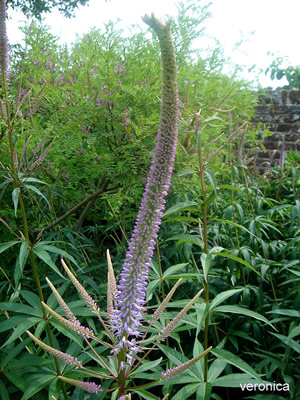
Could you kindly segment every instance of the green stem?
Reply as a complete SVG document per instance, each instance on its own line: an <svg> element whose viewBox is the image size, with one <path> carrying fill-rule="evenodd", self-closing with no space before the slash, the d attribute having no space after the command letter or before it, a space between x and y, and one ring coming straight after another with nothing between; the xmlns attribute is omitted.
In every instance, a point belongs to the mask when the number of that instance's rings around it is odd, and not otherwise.
<svg viewBox="0 0 300 400"><path fill-rule="evenodd" d="M201 185L203 196L203 207L202 211L203 217L203 239L204 253L208 255L208 228L208 218L207 197L207 193L205 183L205 166L203 162L200 133L199 130L199 117L196 113L196 129L197 137L199 138L198 145L199 169L199 173ZM204 350L208 350L208 342L209 320L209 312L205 318L204 335ZM208 304L209 302L209 279L208 274L205 277L205 303ZM208 370L208 354L206 354L204 358L204 382L207 382Z"/></svg>

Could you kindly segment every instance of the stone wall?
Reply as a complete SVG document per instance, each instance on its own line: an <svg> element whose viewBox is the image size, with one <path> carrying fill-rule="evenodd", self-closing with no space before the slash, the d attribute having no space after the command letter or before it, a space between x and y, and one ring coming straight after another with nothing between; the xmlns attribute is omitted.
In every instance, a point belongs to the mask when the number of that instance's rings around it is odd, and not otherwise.
<svg viewBox="0 0 300 400"><path fill-rule="evenodd" d="M271 131L271 135L263 140L261 134L259 134L258 140L263 142L266 151L258 151L256 159L256 165L262 167L267 166L271 159L273 164L278 164L281 158L281 154L285 151L292 150L300 151L300 90L266 90L259 95L259 103L256 108L256 113L253 119L254 124L261 123Z"/></svg>

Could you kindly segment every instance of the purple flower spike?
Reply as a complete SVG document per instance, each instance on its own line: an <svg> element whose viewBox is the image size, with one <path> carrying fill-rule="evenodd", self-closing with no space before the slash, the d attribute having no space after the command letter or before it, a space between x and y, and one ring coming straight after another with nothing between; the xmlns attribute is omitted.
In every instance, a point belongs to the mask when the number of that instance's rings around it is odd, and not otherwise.
<svg viewBox="0 0 300 400"><path fill-rule="evenodd" d="M0 72L1 72L4 79L6 80L8 79L9 67L9 57L8 42L6 26L6 5L5 0L0 0Z"/></svg>
<svg viewBox="0 0 300 400"><path fill-rule="evenodd" d="M164 24L153 16L146 16L142 19L156 32L161 46L162 66L162 97L160 121L156 144L149 175L135 225L121 273L118 285L116 302L117 306L114 317L114 322L118 337L138 336L138 332L143 316L146 289L149 269L163 212L165 205L165 197L168 193L175 156L177 139L178 103L177 70L174 47L171 35L170 27L171 23Z"/></svg>

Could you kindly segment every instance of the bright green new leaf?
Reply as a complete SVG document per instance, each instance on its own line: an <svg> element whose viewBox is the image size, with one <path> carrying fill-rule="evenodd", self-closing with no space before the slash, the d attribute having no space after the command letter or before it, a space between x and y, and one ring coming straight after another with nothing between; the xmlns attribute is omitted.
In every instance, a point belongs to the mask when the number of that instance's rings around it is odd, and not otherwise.
<svg viewBox="0 0 300 400"><path fill-rule="evenodd" d="M17 214L17 211L19 198L20 192L20 187L18 187L14 189L12 193L12 199L14 204L15 216L16 218Z"/></svg>

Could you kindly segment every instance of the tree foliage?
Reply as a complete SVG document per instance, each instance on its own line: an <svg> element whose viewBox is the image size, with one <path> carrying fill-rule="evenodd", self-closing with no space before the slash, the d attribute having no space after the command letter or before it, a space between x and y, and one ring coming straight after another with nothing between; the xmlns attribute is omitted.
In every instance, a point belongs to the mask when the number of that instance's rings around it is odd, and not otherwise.
<svg viewBox="0 0 300 400"><path fill-rule="evenodd" d="M33 17L39 20L41 20L43 13L47 13L51 12L54 8L58 9L60 13L64 15L64 17L70 18L74 16L74 12L77 7L88 5L88 0L66 0L62 1L58 0L6 0L6 4L9 12L9 9L17 10L29 17Z"/></svg>

